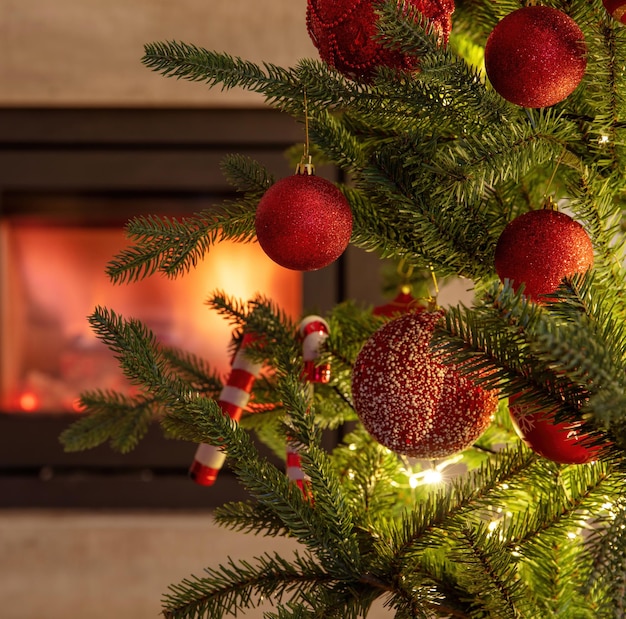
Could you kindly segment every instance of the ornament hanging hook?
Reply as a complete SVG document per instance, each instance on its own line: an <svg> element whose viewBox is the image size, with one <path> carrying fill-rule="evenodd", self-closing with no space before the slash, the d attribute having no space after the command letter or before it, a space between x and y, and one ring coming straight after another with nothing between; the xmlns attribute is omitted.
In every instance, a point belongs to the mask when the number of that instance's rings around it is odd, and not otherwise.
<svg viewBox="0 0 626 619"><path fill-rule="evenodd" d="M397 265L397 269L396 270L401 280L401 290L407 295L411 290L411 285L410 283L412 274L413 274L414 267L406 262L405 258L401 258Z"/></svg>
<svg viewBox="0 0 626 619"><path fill-rule="evenodd" d="M434 293L429 300L429 304L434 308L436 308L438 304L437 301L439 294L439 288L437 279L434 268L431 263L428 268L430 272L433 286Z"/></svg>

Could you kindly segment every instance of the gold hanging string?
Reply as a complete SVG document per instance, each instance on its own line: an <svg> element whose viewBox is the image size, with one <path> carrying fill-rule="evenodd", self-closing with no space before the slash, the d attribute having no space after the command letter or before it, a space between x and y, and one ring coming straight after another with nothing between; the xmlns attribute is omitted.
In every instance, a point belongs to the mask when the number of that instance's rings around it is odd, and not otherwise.
<svg viewBox="0 0 626 619"><path fill-rule="evenodd" d="M305 132L304 157L310 160L310 156L309 127L308 103L306 91L305 87L303 94L304 113L305 127Z"/></svg>
<svg viewBox="0 0 626 619"><path fill-rule="evenodd" d="M306 174L310 175L314 174L314 167L311 160L310 150L309 129L308 102L306 92L306 88L304 88L303 95L304 114L305 134L305 142L303 148L303 154L300 162L296 167L296 174Z"/></svg>
<svg viewBox="0 0 626 619"><path fill-rule="evenodd" d="M565 156L566 152L566 148L564 146L562 152L558 159L551 176L548 181L546 188L544 192L543 208L549 208L555 210L557 207L551 196L548 195L549 190L551 185L554 180L559 167Z"/></svg>

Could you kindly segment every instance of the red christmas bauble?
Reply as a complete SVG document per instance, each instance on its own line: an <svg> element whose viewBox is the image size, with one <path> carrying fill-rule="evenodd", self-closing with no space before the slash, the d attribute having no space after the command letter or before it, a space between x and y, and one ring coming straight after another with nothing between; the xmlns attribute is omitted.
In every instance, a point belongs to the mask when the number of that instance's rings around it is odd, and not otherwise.
<svg viewBox="0 0 626 619"><path fill-rule="evenodd" d="M415 70L419 59L396 50L390 50L374 39L377 32L376 24L378 17L375 12L376 0L307 0L307 28L310 36L320 55L321 59L350 79L370 80L376 66L384 66L405 70ZM451 27L451 16L454 11L454 0L408 0L424 16L431 21L440 33L443 41L447 42Z"/></svg>
<svg viewBox="0 0 626 619"><path fill-rule="evenodd" d="M485 66L488 77L494 89L504 98L513 103L523 107L536 108L551 106L567 98L576 88L584 76L586 65L586 46L583 33L574 20L564 13L551 7L535 5L518 9L501 20L491 32L485 47Z"/></svg>
<svg viewBox="0 0 626 619"><path fill-rule="evenodd" d="M622 23L626 24L626 0L603 0L603 4L608 13L616 20Z"/></svg>
<svg viewBox="0 0 626 619"><path fill-rule="evenodd" d="M260 200L256 210L255 227L258 240L265 253L278 264L289 269L304 271L317 270L334 262L344 251L349 244L353 222L351 209L345 197L333 183L315 175L298 173L280 180L270 187Z"/></svg>
<svg viewBox="0 0 626 619"><path fill-rule="evenodd" d="M422 311L407 313L386 323L367 341L359 353L353 369L352 392L355 409L363 425L378 442L397 453L426 459L447 457L470 446L490 424L497 407L498 397L496 391L486 391L461 374L453 367L441 364L430 352L429 345L433 331L443 312Z"/></svg>
<svg viewBox="0 0 626 619"><path fill-rule="evenodd" d="M591 443L588 435L580 431L580 424L563 422L555 423L553 415L540 412L526 413L524 405L515 403L518 398L514 396L509 399L509 409L514 428L519 437L536 453L555 462L563 464L583 464L597 459L603 447Z"/></svg>
<svg viewBox="0 0 626 619"><path fill-rule="evenodd" d="M539 301L541 295L553 293L560 284L563 278L579 273L583 273L593 265L593 246L587 233L581 225L566 214L550 209L539 209L522 214L507 225L499 238L495 253L495 265L496 271L501 280L510 279L515 290L524 282L524 293L535 301Z"/></svg>
<svg viewBox="0 0 626 619"><path fill-rule="evenodd" d="M424 309L423 301L414 297L411 292L404 289L401 289L391 302L374 307L371 314L378 316L392 317L396 315L405 313L411 311L420 311Z"/></svg>

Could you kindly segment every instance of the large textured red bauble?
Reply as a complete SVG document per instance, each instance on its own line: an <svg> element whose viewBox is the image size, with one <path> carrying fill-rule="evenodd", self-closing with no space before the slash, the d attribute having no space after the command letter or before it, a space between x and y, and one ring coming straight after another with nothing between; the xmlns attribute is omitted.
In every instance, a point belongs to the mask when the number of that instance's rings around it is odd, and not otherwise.
<svg viewBox="0 0 626 619"><path fill-rule="evenodd" d="M489 36L485 49L485 66L488 77L494 89L508 101L523 107L536 108L551 106L567 98L576 88L584 76L586 65L586 46L583 33L574 20L564 13L551 7L535 5L519 9L508 15L498 23Z"/></svg>
<svg viewBox="0 0 626 619"><path fill-rule="evenodd" d="M415 57L387 48L373 38L377 35L376 21L379 19L374 9L379 0L307 0L307 28L310 36L320 55L321 59L350 79L370 80L377 65L411 71L416 68L418 61ZM408 0L424 17L429 19L441 34L443 42L447 42L451 27L451 16L454 11L454 0Z"/></svg>
<svg viewBox="0 0 626 619"><path fill-rule="evenodd" d="M515 290L524 282L524 293L535 301L540 301L540 296L553 293L559 286L563 278L587 271L593 264L593 246L587 233L581 225L566 214L550 209L539 209L522 214L507 225L499 238L495 253L495 265L496 271L501 280L510 279Z"/></svg>
<svg viewBox="0 0 626 619"><path fill-rule="evenodd" d="M353 369L352 392L355 409L363 425L378 442L397 453L426 459L447 457L470 446L490 424L497 407L498 397L495 391L486 391L461 374L453 367L441 364L430 352L429 344L435 327L443 312L420 311L405 314L386 323L367 341L359 353Z"/></svg>
<svg viewBox="0 0 626 619"><path fill-rule="evenodd" d="M608 13L616 20L622 23L626 24L626 0L603 0L603 4Z"/></svg>
<svg viewBox="0 0 626 619"><path fill-rule="evenodd" d="M351 209L345 197L334 184L327 180L311 174L295 174L278 181L267 190L258 204L255 219L255 227L258 240L265 253L278 264L289 269L304 271L317 270L334 262L344 251L349 244L353 222Z"/></svg>
<svg viewBox="0 0 626 619"><path fill-rule="evenodd" d="M514 396L509 401L509 409L514 428L519 437L536 453L555 462L563 464L582 464L598 459L602 447L596 444L591 444L589 436L579 430L580 424L571 424L564 422L555 423L553 415L540 412L527 413L524 405L515 403L518 398Z"/></svg>

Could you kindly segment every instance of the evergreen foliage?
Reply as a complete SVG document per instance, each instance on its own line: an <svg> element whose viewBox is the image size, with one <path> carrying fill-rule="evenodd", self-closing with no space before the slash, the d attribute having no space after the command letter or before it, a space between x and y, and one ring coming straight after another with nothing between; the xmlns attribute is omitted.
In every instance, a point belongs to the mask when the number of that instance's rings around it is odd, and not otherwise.
<svg viewBox="0 0 626 619"><path fill-rule="evenodd" d="M420 72L408 76L381 67L370 84L352 82L316 60L304 59L291 68L257 64L180 42L147 44L143 63L162 75L262 93L269 104L302 120L306 97L310 136L316 150L348 174L350 182L341 187L354 212L352 244L438 275L470 277L477 287L474 305L449 308L435 335L432 350L486 387L500 389L502 400L497 419L476 445L439 467L463 463L464 470L436 487L420 482L431 463L408 462L377 444L358 423L351 403L350 372L361 345L385 320L349 301L336 307L326 317L331 327L321 360L332 363L331 383L316 386L314 397L301 378L302 360L294 323L268 299L237 300L217 291L209 305L233 324L235 347L246 330L263 334L263 342L252 345L250 354L273 369L254 385L253 414L234 424L215 403L222 382L200 358L163 347L144 325L101 307L89 318L96 333L115 353L126 376L140 391L133 398L103 391L82 395L89 413L61 437L68 449L86 449L107 441L121 452L134 447L155 417L170 437L220 446L252 500L222 506L215 515L219 524L245 533L296 538L302 549L290 557L268 555L211 568L172 587L162 603L167 618L227 617L271 599L270 619L353 618L364 616L379 597L397 619L435 618L614 619L626 616L626 485L626 316L624 256L626 29L608 15L599 0L549 0L543 2L572 16L583 30L588 48L588 68L582 84L568 99L548 109L526 110L508 103L491 90L480 67L485 39L498 20L523 4L515 0L464 0L456 9L451 44L444 48L407 3L388 0L379 3L381 40L420 58ZM259 163L234 154L224 161L223 170L242 198L183 220L139 216L127 225L131 246L111 261L107 273L116 283L129 283L159 272L173 278L187 271L220 240L252 241L256 203L274 180ZM518 214L541 206L548 197L566 206L591 236L596 257L592 272L565 280L552 299L539 306L494 277L493 261L496 242L505 225ZM506 397L518 394L525 406L554 413L557 419L580 422L599 441L612 443L598 462L575 466L558 465L534 454L517 439L509 420ZM298 446L313 498L305 495L256 450L252 432L279 453L288 440ZM322 446L321 429L351 424L343 442L329 454Z"/></svg>

